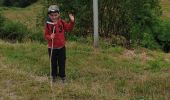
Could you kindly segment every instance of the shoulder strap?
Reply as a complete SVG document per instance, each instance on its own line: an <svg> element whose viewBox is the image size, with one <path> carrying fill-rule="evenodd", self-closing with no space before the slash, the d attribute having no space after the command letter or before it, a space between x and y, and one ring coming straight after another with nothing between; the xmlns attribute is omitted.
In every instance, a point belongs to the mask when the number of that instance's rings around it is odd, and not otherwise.
<svg viewBox="0 0 170 100"><path fill-rule="evenodd" d="M50 30L49 25L50 24L46 23L46 28L47 26L48 32Z"/></svg>
<svg viewBox="0 0 170 100"><path fill-rule="evenodd" d="M61 19L60 19L63 27L64 29L64 21Z"/></svg>
<svg viewBox="0 0 170 100"><path fill-rule="evenodd" d="M46 26L49 32L53 33L53 27L54 29L54 33L56 33L56 29L54 28L55 26L53 23L51 26L52 27L51 29L49 24L50 23L46 23Z"/></svg>

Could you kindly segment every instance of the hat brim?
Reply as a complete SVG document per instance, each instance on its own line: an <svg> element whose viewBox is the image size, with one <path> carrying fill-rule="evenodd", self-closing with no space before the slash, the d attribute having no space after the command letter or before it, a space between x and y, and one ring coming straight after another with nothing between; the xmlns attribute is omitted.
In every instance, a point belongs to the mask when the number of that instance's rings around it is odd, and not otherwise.
<svg viewBox="0 0 170 100"><path fill-rule="evenodd" d="M49 13L47 14L54 13L59 13L59 11L57 10L54 11L52 10L47 12Z"/></svg>

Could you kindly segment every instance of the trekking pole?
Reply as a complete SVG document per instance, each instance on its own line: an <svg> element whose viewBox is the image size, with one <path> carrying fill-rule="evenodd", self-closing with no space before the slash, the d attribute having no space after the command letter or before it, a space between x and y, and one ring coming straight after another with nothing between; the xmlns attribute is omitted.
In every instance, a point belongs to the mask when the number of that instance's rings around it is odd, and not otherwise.
<svg viewBox="0 0 170 100"><path fill-rule="evenodd" d="M54 39L52 39L51 54L50 55L50 74L52 74L52 60L53 49L53 45ZM53 26L52 34L54 34L55 30L55 26ZM51 87L52 85L52 75L51 76Z"/></svg>
<svg viewBox="0 0 170 100"><path fill-rule="evenodd" d="M52 73L52 59L53 49L53 45L54 39L52 39L51 54L50 55L50 73L51 75ZM52 94L53 95L53 99L55 100L55 96L53 90L53 82L52 77L53 79L52 75L51 76L51 82L50 82ZM55 30L55 26L53 26L52 34L54 34Z"/></svg>

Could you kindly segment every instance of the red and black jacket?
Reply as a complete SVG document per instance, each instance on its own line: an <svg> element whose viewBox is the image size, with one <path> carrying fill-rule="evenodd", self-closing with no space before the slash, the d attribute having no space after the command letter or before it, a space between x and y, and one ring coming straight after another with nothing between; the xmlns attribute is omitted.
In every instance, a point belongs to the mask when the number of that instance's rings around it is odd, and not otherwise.
<svg viewBox="0 0 170 100"><path fill-rule="evenodd" d="M45 38L48 42L48 48L51 48L52 46L52 41L50 37L50 35L51 35L53 31L53 27L55 27L55 32L54 30L55 36L53 40L53 48L61 48L65 46L65 37L64 33L72 30L74 26L74 22L71 21L68 23L65 21L61 19L57 19L59 20L55 23L57 24L49 24L47 21L45 27L45 32L44 36Z"/></svg>

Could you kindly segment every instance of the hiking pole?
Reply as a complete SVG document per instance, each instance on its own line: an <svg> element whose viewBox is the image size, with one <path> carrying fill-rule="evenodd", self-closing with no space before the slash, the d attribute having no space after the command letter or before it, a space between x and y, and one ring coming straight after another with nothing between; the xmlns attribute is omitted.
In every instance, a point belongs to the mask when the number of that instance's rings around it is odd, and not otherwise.
<svg viewBox="0 0 170 100"><path fill-rule="evenodd" d="M52 61L53 49L53 45L54 39L52 37L52 44L51 48L50 61L50 73L51 75L52 73ZM54 34L55 30L55 26L53 26L52 34ZM52 75L51 76L51 88L53 86L52 81L52 77L53 79Z"/></svg>
<svg viewBox="0 0 170 100"><path fill-rule="evenodd" d="M52 61L53 47L54 39L52 37L52 43L51 50L50 54L51 52L50 57L50 68L51 80L50 84L51 86L52 96L53 100L55 100L55 97L53 89L53 83L52 70ZM52 34L54 34L55 30L55 25L53 23L54 26L53 27Z"/></svg>

